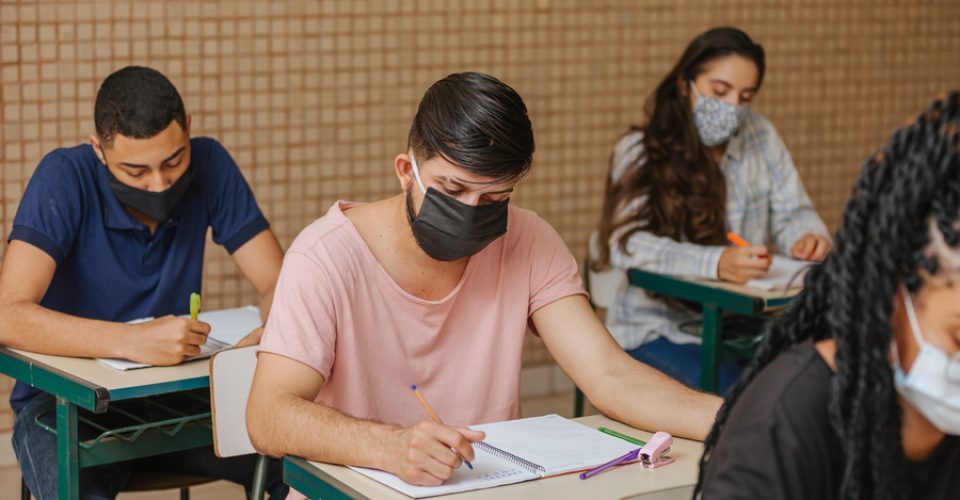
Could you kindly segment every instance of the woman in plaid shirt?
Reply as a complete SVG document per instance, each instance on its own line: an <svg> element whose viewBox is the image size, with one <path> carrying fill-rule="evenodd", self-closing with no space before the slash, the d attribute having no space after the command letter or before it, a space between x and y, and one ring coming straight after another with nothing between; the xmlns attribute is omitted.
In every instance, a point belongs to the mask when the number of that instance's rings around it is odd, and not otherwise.
<svg viewBox="0 0 960 500"><path fill-rule="evenodd" d="M657 273L721 280L739 283L764 276L771 263L771 253L787 254L800 260L821 261L832 247L829 236L801 182L786 147L771 123L748 106L762 84L765 64L763 48L736 28L715 28L696 37L647 103L646 124L632 128L614 148L598 238L600 254L592 256L594 267L639 268ZM638 287L623 286L608 312L607 327L631 355L693 386L699 379L700 338L681 331L680 325L699 321L699 311L651 297ZM721 364L720 383L721 393L734 382L742 367L734 361ZM733 231L754 245L742 247L728 246L726 232Z"/></svg>

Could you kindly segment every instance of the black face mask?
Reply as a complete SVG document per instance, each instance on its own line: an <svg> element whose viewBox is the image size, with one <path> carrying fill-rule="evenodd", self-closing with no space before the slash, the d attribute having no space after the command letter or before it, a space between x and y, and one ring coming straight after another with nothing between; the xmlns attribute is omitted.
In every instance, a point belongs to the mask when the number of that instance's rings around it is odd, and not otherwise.
<svg viewBox="0 0 960 500"><path fill-rule="evenodd" d="M506 232L508 216L508 200L477 206L467 205L432 188L427 189L419 214L413 214L412 198L408 190L406 198L407 216L417 243L430 257L442 261L451 261L474 255Z"/></svg>
<svg viewBox="0 0 960 500"><path fill-rule="evenodd" d="M122 204L142 213L151 219L160 222L166 221L173 209L186 193L191 185L194 175L193 167L189 166L177 181L167 189L161 192L153 192L129 186L121 182L108 170L108 184L112 191Z"/></svg>

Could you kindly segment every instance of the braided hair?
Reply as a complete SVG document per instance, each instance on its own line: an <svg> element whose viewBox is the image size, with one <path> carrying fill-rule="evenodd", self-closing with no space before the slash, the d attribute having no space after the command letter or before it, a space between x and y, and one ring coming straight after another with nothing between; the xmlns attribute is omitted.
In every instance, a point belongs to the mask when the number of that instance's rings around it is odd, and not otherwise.
<svg viewBox="0 0 960 500"><path fill-rule="evenodd" d="M840 443L843 459L839 497L846 499L905 499L900 409L897 402L889 356L893 333L891 318L895 295L901 283L912 293L919 289L925 276L936 274L941 265L935 253L929 251L933 229L938 230L947 246L956 251L960 238L960 92L955 91L933 102L914 122L896 131L886 144L866 162L846 208L835 246L823 264L812 268L805 279L805 288L783 316L770 325L754 357L735 386L729 392L705 443L696 495L702 490L704 474L733 406L756 375L785 349L808 340L834 339L836 346L836 375L832 378L828 411L831 425Z"/></svg>

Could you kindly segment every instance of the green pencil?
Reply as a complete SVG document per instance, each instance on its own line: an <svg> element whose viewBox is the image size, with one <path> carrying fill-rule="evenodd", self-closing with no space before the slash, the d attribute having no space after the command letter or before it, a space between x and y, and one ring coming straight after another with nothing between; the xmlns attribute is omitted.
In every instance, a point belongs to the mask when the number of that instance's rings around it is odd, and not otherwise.
<svg viewBox="0 0 960 500"><path fill-rule="evenodd" d="M190 296L190 315L192 320L195 321L198 319L198 314L200 310L201 304L201 299L199 294L194 292Z"/></svg>
<svg viewBox="0 0 960 500"><path fill-rule="evenodd" d="M601 426L598 430L604 433L624 440L642 447L646 444L646 442L632 437L618 432Z"/></svg>

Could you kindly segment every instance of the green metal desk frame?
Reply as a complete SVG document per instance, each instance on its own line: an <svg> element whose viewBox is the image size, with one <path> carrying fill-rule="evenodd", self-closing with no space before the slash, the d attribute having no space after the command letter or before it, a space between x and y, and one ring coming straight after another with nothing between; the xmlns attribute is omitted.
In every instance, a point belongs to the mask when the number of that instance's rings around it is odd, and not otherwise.
<svg viewBox="0 0 960 500"><path fill-rule="evenodd" d="M725 310L744 315L754 316L785 307L794 299L794 295L766 299L691 280L663 275L631 268L627 273L629 284L661 295L702 304L703 308L702 314L701 389L716 393L718 386L722 331L721 313Z"/></svg>
<svg viewBox="0 0 960 500"><path fill-rule="evenodd" d="M360 493L301 458L289 455L283 458L283 479L286 484L311 499L336 500L359 499L367 499L368 497Z"/></svg>
<svg viewBox="0 0 960 500"><path fill-rule="evenodd" d="M88 450L80 446L78 440L78 407L97 413L106 412L111 401L131 399L209 387L209 376L120 389L111 391L98 386L5 348L0 348L0 372L56 396L56 426L58 466L58 495L60 499L79 500L79 468L84 467L127 460L210 445L212 441L212 434L209 429L201 426L188 426L174 435L149 434L133 442L118 439L109 439Z"/></svg>

